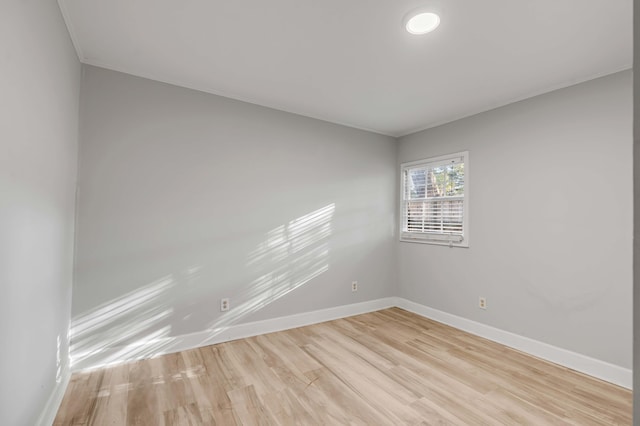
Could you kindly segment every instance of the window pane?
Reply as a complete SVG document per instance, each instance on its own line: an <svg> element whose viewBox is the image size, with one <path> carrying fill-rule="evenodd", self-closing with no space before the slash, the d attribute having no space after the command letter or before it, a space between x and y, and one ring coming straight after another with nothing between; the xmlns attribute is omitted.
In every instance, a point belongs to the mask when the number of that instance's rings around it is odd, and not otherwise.
<svg viewBox="0 0 640 426"><path fill-rule="evenodd" d="M434 167L428 171L427 194L428 197L459 196L464 194L464 164L455 164L438 167Z"/></svg>
<svg viewBox="0 0 640 426"><path fill-rule="evenodd" d="M446 194L448 196L455 196L464 194L464 164L456 164L447 166L446 175L447 173Z"/></svg>
<svg viewBox="0 0 640 426"><path fill-rule="evenodd" d="M408 183L408 199L425 198L426 178L426 169L413 169L408 171L409 176Z"/></svg>
<svg viewBox="0 0 640 426"><path fill-rule="evenodd" d="M446 179L446 166L442 167L437 167L430 169L429 174L429 179L427 187L427 197L440 197L445 195Z"/></svg>

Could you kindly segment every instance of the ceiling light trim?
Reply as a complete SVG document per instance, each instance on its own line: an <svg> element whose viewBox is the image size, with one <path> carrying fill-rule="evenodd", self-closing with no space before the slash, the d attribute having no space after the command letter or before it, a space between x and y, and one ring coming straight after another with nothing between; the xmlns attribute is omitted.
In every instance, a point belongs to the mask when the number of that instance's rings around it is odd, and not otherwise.
<svg viewBox="0 0 640 426"><path fill-rule="evenodd" d="M411 35L423 35L431 33L439 27L443 23L446 13L443 3L439 0L431 0L419 7L412 9L404 15L401 23L404 30ZM421 32L412 32L409 28L410 21L416 17L424 14L429 14L436 15L438 19L437 21L437 25L427 31Z"/></svg>
<svg viewBox="0 0 640 426"><path fill-rule="evenodd" d="M429 33L435 30L439 27L441 20L439 15L435 13L431 12L422 12L412 15L407 21L405 25L405 29L412 35L424 35Z"/></svg>

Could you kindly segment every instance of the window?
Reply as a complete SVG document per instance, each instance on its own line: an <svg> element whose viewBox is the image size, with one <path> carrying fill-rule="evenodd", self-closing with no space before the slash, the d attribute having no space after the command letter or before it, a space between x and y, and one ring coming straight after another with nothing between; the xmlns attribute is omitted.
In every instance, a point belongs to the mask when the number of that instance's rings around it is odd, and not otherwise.
<svg viewBox="0 0 640 426"><path fill-rule="evenodd" d="M400 241L419 242L455 246L468 247L468 186L468 152L459 153L402 164L401 169L401 208Z"/></svg>

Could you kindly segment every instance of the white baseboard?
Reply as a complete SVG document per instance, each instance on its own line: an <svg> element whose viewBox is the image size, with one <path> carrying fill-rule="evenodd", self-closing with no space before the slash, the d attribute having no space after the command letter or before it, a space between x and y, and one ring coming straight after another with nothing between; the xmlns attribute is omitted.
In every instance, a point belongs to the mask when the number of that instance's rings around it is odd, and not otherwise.
<svg viewBox="0 0 640 426"><path fill-rule="evenodd" d="M60 382L57 383L36 423L37 426L51 426L54 421L71 377L71 372L68 368L64 368L62 372Z"/></svg>
<svg viewBox="0 0 640 426"><path fill-rule="evenodd" d="M473 334L583 373L629 389L632 389L632 371L628 369L506 331L471 320L441 311L398 297L391 297L347 305L248 323L224 326L217 329L161 339L125 347L111 347L85 357L71 365L73 372L90 369L157 356L253 336L295 328L384 309L395 306Z"/></svg>
<svg viewBox="0 0 640 426"><path fill-rule="evenodd" d="M229 325L212 330L207 330L200 332L165 338L124 347L109 347L97 353L88 354L80 354L72 364L72 372L92 369L157 356L248 337L290 329L333 320L393 307L396 303L396 297L390 297L324 309L281 317L260 321L234 325Z"/></svg>
<svg viewBox="0 0 640 426"><path fill-rule="evenodd" d="M480 323L475 321L441 311L401 298L396 298L396 306L422 316L454 327L473 334L563 366L629 389L632 389L632 370L612 364L577 353Z"/></svg>

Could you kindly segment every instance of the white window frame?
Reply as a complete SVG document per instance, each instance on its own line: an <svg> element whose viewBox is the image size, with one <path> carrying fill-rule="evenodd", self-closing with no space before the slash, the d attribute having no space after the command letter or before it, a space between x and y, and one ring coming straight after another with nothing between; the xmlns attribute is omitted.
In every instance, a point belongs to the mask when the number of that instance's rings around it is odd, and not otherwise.
<svg viewBox="0 0 640 426"><path fill-rule="evenodd" d="M401 242L408 242L441 245L451 247L469 247L469 184L470 180L469 151L455 153L416 161L402 163L400 169L400 187L399 238ZM429 166L446 163L448 161L453 161L461 159L464 165L464 183L463 208L462 235L454 234L445 234L422 232L410 232L406 231L405 195L405 170L422 166Z"/></svg>

